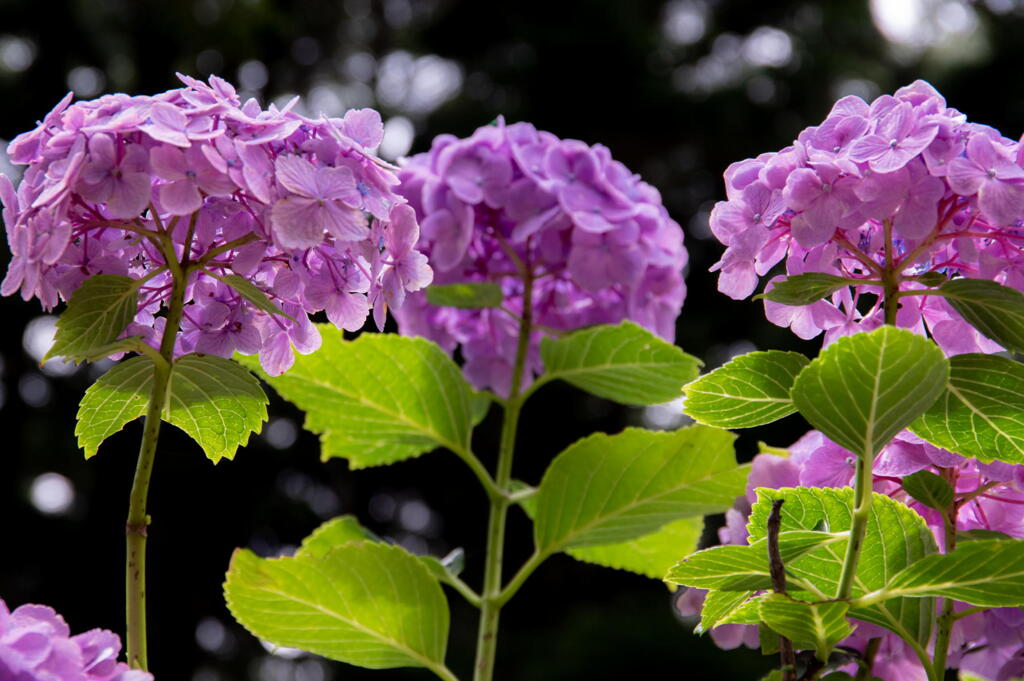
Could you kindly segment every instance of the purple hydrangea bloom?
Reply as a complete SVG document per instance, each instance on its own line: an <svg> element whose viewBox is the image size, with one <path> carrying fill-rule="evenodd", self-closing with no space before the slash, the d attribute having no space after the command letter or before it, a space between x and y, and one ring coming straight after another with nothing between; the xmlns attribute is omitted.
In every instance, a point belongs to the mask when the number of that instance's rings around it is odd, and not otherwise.
<svg viewBox="0 0 1024 681"><path fill-rule="evenodd" d="M172 291L162 252L139 232L166 232L179 255L187 248L190 261L205 259L205 266L191 275L177 354L195 351L225 356L258 353L267 373L280 374L294 362L294 351L308 352L319 346L319 338L307 315L324 309L332 322L352 331L362 327L374 301L376 322L382 326L388 307L401 307L406 294L429 285L433 273L416 246L420 234L414 213L396 191L396 170L367 151L380 142L383 128L379 114L367 109L348 112L343 118L306 119L286 107L263 110L254 99L241 103L230 83L213 76L207 84L181 75L185 87L150 97L117 94L72 104L70 94L33 130L17 137L8 148L12 162L29 165L18 188L0 174L0 203L13 257L0 292L38 298L47 310L70 297L87 277L102 273L151 278L140 288L139 314L126 332L157 344L163 319L159 312ZM228 274L245 277L291 318L269 313L251 304L224 280Z"/></svg>
<svg viewBox="0 0 1024 681"><path fill-rule="evenodd" d="M855 279L877 278L868 262L885 266L884 224L893 229L893 261L902 276L901 289L924 288L911 278L926 273L984 278L1024 290L1024 230L1024 146L989 127L971 123L926 82L918 81L890 95L884 95L869 104L853 96L838 101L822 124L805 129L790 147L731 165L725 174L727 200L717 203L709 220L713 234L728 248L712 270L719 271L719 290L738 300L750 296L773 267L784 260L787 274L823 272ZM849 286L810 306L796 308L765 301L767 318L806 339L824 333L826 341L880 324L879 284ZM929 296L902 298L898 325L931 335L948 354L996 349L939 299Z"/></svg>
<svg viewBox="0 0 1024 681"><path fill-rule="evenodd" d="M606 147L561 139L525 123L506 125L500 118L496 125L483 127L464 140L443 134L434 140L431 150L403 162L400 191L416 211L422 226L418 249L430 257L436 283L495 282L502 286L505 309L461 310L431 306L422 293L409 294L396 316L402 333L429 337L450 352L461 344L467 376L475 386L504 394L509 392L524 297L524 269L532 283L532 320L534 325L523 384L542 371L538 344L541 335L630 318L671 342L685 293L681 272L687 261L681 228L668 215L656 190L613 159ZM409 269L419 267L417 259L400 256L392 279L405 281ZM770 216L775 208L769 205L763 209ZM736 220L751 220L744 212ZM382 288L386 299L391 286ZM390 247L401 252L397 241Z"/></svg>
<svg viewBox="0 0 1024 681"><path fill-rule="evenodd" d="M976 529L993 530L1024 540L1024 465L985 464L933 446L905 430L883 449L873 463L873 489L905 503L923 517L935 535L938 546L943 547L944 528L942 515L911 498L902 488L902 477L924 470L952 477L957 494L973 496L959 507L955 526L961 531ZM755 488L776 488L797 486L824 487L848 486L852 481L854 456L817 431L810 431L790 447L788 457L763 452L754 458L746 493L726 514L726 525L719 530L719 540L724 544L747 544L746 521L756 497ZM1008 681L1019 675L1024 652L1024 614L1018 608L996 608L955 621L949 659L950 665L992 681ZM863 652L870 638L882 637L882 647L876 658L872 674L885 681L925 680L927 676L914 652L895 634L858 620L855 632L837 645ZM741 644L758 647L757 627L740 625L725 625L711 631L712 637L721 648L730 649ZM676 602L683 614L698 614L703 600L703 590L689 589L692 594ZM967 604L957 603L957 609L967 608Z"/></svg>
<svg viewBox="0 0 1024 681"><path fill-rule="evenodd" d="M97 629L73 636L63 618L50 607L39 605L22 605L11 612L0 598L0 679L15 681L152 681L152 675L144 671L130 669L127 664L117 661L121 646L118 636L109 631Z"/></svg>

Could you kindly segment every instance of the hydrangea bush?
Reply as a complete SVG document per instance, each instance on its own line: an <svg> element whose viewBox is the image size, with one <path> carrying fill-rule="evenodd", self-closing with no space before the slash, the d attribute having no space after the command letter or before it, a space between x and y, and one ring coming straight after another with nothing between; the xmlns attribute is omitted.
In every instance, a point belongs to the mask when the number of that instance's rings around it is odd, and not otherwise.
<svg viewBox="0 0 1024 681"><path fill-rule="evenodd" d="M767 318L807 340L824 333L825 350L813 362L795 353L768 351L741 356L687 386L686 412L702 423L741 428L764 424L798 411L816 428L787 450L766 451L755 458L747 490L728 513L721 546L693 554L670 570L669 581L694 587L679 598L681 612L701 615L698 627L728 649L744 643L783 656L778 679L841 678L940 681L951 667L963 678L1008 681L1024 674L1024 640L1018 631L1024 599L1024 447L1024 367L1006 354L1024 350L1024 310L1019 247L1024 216L1024 161L1019 144L989 127L969 122L926 83L919 81L869 104L853 96L839 100L823 123L802 131L791 147L734 164L725 173L727 200L715 205L710 227L727 249L717 265L720 290L739 300L753 294L759 279L785 260L785 274L769 278L762 294Z"/></svg>

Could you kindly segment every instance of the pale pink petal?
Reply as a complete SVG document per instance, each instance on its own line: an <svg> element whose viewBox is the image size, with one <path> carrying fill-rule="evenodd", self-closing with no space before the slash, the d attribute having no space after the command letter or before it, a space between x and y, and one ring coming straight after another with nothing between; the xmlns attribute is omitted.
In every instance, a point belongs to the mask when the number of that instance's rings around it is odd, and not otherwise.
<svg viewBox="0 0 1024 681"><path fill-rule="evenodd" d="M324 236L324 227L321 207L315 200L301 197L290 196L276 202L272 209L272 222L275 241L282 247L288 249L303 249L310 248L322 243Z"/></svg>
<svg viewBox="0 0 1024 681"><path fill-rule="evenodd" d="M278 158L275 164L276 177L279 183L291 192L309 198L314 198L319 195L316 180L316 169L310 161L298 156L283 156Z"/></svg>

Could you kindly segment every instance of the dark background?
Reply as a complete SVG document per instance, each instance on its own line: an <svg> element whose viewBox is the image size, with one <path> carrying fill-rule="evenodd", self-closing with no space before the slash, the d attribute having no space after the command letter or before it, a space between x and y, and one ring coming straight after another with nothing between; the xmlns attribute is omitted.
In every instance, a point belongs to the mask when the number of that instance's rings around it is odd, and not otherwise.
<svg viewBox="0 0 1024 681"><path fill-rule="evenodd" d="M803 127L821 121L836 97L853 92L869 99L920 77L932 81L955 107L1015 138L1024 126L1024 12L1017 1L908 0L801 2L555 0L510 2L419 0L274 1L270 0L88 0L53 2L0 0L0 140L29 129L71 88L83 99L114 91L148 94L179 86L172 73L220 74L266 102L301 93L310 114L373 105L389 123L383 155L422 152L439 132L467 135L499 114L569 137L600 143L661 191L670 212L687 232L690 289L678 327L678 343L713 367L733 354L757 348L816 348L765 322L759 303L732 301L715 291L716 276L706 272L723 250L707 232L707 212L722 195L721 173L728 163L787 145ZM319 463L317 438L300 431L301 414L275 397L269 427L232 461L214 467L175 429L164 428L150 499L150 663L159 680L328 681L332 679L427 679L428 671L370 672L308 656L271 655L232 621L223 604L220 586L232 548L246 545L265 555L286 551L328 516L353 512L371 528L412 548L441 555L457 545L466 548L468 582L479 584L486 517L484 496L456 457L441 451L390 467L350 473L343 461ZM63 613L74 631L123 627L123 525L140 428L136 423L107 442L94 460L84 461L73 436L76 403L98 369L39 368L30 342L47 323L35 303L5 298L0 346L0 595L11 608L26 602L47 603ZM557 557L541 568L504 612L497 679L751 679L774 662L752 651L721 652L676 619L662 583ZM672 426L672 409L628 411L558 385L541 390L525 411L515 475L534 483L552 456L582 434L637 424ZM455 595L448 665L468 680L475 637L475 614ZM759 439L786 446L804 426L792 420L741 436L740 457L750 458ZM528 555L529 526L513 514L509 571ZM492 413L479 433L478 449L490 464L499 419ZM64 482L71 504L45 513L45 503ZM0 172L13 171L0 153Z"/></svg>

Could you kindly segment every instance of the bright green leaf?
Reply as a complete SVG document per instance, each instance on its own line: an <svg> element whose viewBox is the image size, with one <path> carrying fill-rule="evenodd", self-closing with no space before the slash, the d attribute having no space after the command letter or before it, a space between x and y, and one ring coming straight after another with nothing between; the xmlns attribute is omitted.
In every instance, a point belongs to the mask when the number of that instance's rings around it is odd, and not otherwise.
<svg viewBox="0 0 1024 681"><path fill-rule="evenodd" d="M935 292L945 297L951 306L968 322L988 337L1008 349L1017 352L1024 352L1024 294L1012 288L1007 287L990 280L967 278L952 279L943 285Z"/></svg>
<svg viewBox="0 0 1024 681"><path fill-rule="evenodd" d="M683 388L686 396L684 411L698 422L724 428L746 428L770 423L795 412L790 393L795 378L810 360L798 353L773 350L740 355L721 367L701 377Z"/></svg>
<svg viewBox="0 0 1024 681"><path fill-rule="evenodd" d="M937 446L988 462L994 459L1015 464L1024 463L1024 365L1006 358L992 355L972 353L950 357L951 372L946 389L932 406L909 427L920 437Z"/></svg>
<svg viewBox="0 0 1024 681"><path fill-rule="evenodd" d="M903 504L877 492L873 499L852 592L855 598L882 588L900 571L923 557L938 552L930 529L921 516ZM851 527L853 488L792 488L774 489L760 488L747 526L751 542L766 541L766 524L774 499L785 499L781 515L781 537L787 532L822 527L833 533L848 532ZM850 616L887 628L906 639L926 643L931 635L931 626L934 615L934 603L925 599L902 598L851 609ZM825 600L836 595L848 540L844 538L793 558L783 557L787 575L806 583L825 597L812 600Z"/></svg>
<svg viewBox="0 0 1024 681"><path fill-rule="evenodd" d="M205 271L205 273L219 280L233 289L247 301L259 309L269 313L278 315L294 321L293 317L285 313L275 304L271 301L267 294L246 278L235 274L220 275L210 271Z"/></svg>
<svg viewBox="0 0 1024 681"><path fill-rule="evenodd" d="M172 367L165 419L183 430L202 447L207 457L216 463L223 458L232 459L239 446L247 445L251 432L258 432L267 418L267 397L255 376L235 361L211 355L189 354L177 359Z"/></svg>
<svg viewBox="0 0 1024 681"><path fill-rule="evenodd" d="M676 563L681 555L685 555L694 551L703 532L704 521L702 517L681 518L669 523L652 533L621 543L581 547L569 549L566 553L579 560L617 569L627 570L656 579L661 579L672 565Z"/></svg>
<svg viewBox="0 0 1024 681"><path fill-rule="evenodd" d="M941 511L947 511L954 499L954 491L949 482L937 475L927 470L923 470L902 478L903 489L912 497L926 506Z"/></svg>
<svg viewBox="0 0 1024 681"><path fill-rule="evenodd" d="M59 356L72 361L80 361L96 355L96 350L112 343L124 331L135 316L138 304L137 281L127 276L108 274L99 274L86 279L75 292L57 321L55 342L43 360Z"/></svg>
<svg viewBox="0 0 1024 681"><path fill-rule="evenodd" d="M706 594L702 607L700 621L694 632L702 635L720 624L729 623L734 623L733 619L755 595L755 591L751 590L745 591L728 591L712 590ZM759 620L755 606L754 611L754 624Z"/></svg>
<svg viewBox="0 0 1024 681"><path fill-rule="evenodd" d="M906 330L884 325L877 330L840 338L829 346L798 375L792 389L793 401L799 411L812 425L838 444L859 455L873 457L896 435L930 407L942 393L949 374L949 363L941 350L930 340Z"/></svg>
<svg viewBox="0 0 1024 681"><path fill-rule="evenodd" d="M559 378L595 395L624 404L647 405L671 401L681 395L682 386L696 378L701 364L699 360L629 320L616 325L602 325L583 329L557 339L544 337L541 342L541 355L545 370L537 385Z"/></svg>
<svg viewBox="0 0 1024 681"><path fill-rule="evenodd" d="M687 516L696 516L725 511L744 490L748 467L736 465L732 444L735 438L731 433L705 426L694 426L671 432L655 432L630 428L616 435L595 434L576 442L556 457L546 472L537 492L536 547L543 553L551 553L569 548L619 543L649 534L666 524Z"/></svg>
<svg viewBox="0 0 1024 681"><path fill-rule="evenodd" d="M840 289L849 286L855 282L849 279L826 273L814 272L790 276L773 284L771 288L756 297L766 299L770 301L792 306L799 306L808 305L822 299Z"/></svg>
<svg viewBox="0 0 1024 681"><path fill-rule="evenodd" d="M442 446L464 456L469 452L472 427L485 415L488 402L471 389L458 366L435 344L422 338L404 337L393 334L363 334L353 341L343 341L339 330L330 325L319 325L324 344L319 350L309 355L298 355L294 366L285 374L275 377L260 374L280 395L306 412L305 428L321 436L322 458L345 457L353 468L387 464L419 455ZM242 358L245 363L259 372L257 360Z"/></svg>
<svg viewBox="0 0 1024 681"><path fill-rule="evenodd" d="M323 523L302 541L300 548L295 552L295 557L322 558L335 548L344 544L355 541L380 541L379 537L361 525L354 515L343 515L331 519Z"/></svg>
<svg viewBox="0 0 1024 681"><path fill-rule="evenodd" d="M86 391L79 405L75 435L87 459L95 455L99 446L105 439L118 432L128 423L145 414L153 380L153 364L148 357L134 357L117 364L99 377Z"/></svg>
<svg viewBox="0 0 1024 681"><path fill-rule="evenodd" d="M440 587L419 559L398 547L374 542L352 542L335 548L325 555L262 559L246 549L234 552L225 585L226 602L234 617L255 636L277 645L297 648L333 659L368 668L421 667L443 671L449 621L448 606Z"/></svg>
<svg viewBox="0 0 1024 681"><path fill-rule="evenodd" d="M759 601L759 611L762 621L771 629L780 635L789 639L797 650L806 649L813 650L817 658L826 663L833 647L852 632L852 628L846 618L849 607L848 603L838 601L815 603L807 603L795 600L783 594L773 593Z"/></svg>
<svg viewBox="0 0 1024 681"><path fill-rule="evenodd" d="M888 596L930 596L950 598L980 606L995 607L1024 605L1024 541L977 540L964 543L948 554L929 555L910 565L893 577L883 591Z"/></svg>
<svg viewBox="0 0 1024 681"><path fill-rule="evenodd" d="M461 283L431 285L425 289L427 300L431 305L469 309L492 308L500 307L503 301L503 293L500 285L492 282L467 282Z"/></svg>

